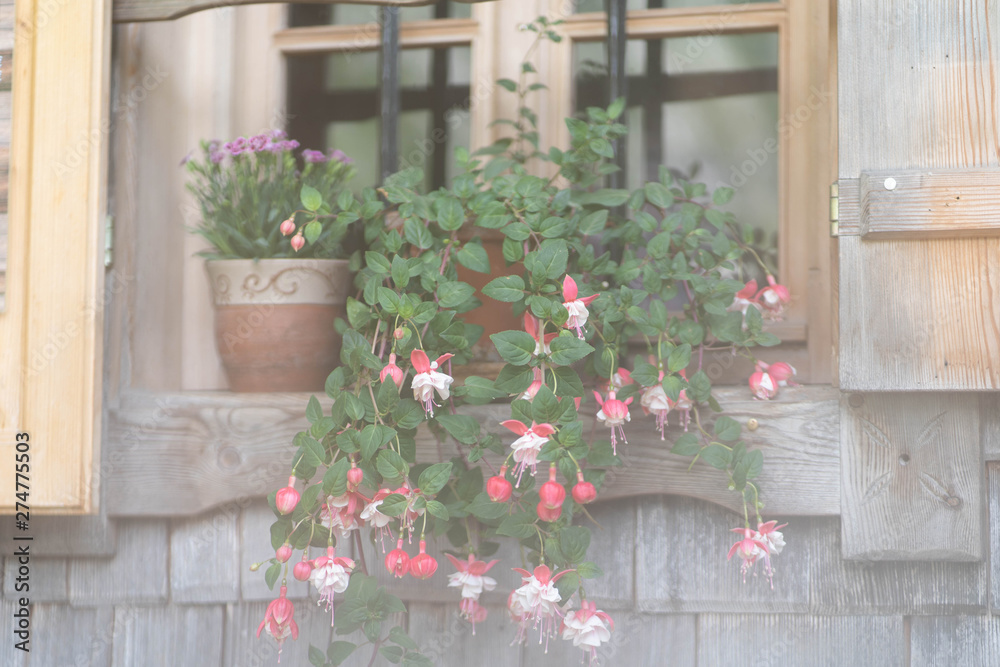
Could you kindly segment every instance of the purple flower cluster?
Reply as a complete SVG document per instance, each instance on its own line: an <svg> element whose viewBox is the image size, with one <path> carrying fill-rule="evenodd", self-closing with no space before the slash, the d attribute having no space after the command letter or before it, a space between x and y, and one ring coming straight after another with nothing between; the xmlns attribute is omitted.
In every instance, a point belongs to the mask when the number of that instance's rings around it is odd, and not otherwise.
<svg viewBox="0 0 1000 667"><path fill-rule="evenodd" d="M282 130L275 129L249 138L240 137L230 142L223 144L219 141L211 141L208 146L209 156L213 164L219 164L228 156L237 156L242 154L257 153L265 151L277 154L298 149L300 145L298 141L292 140L287 140L287 134ZM333 150L327 155L320 151L306 149L301 152L303 157L307 163L322 163L334 160L350 165L354 161L340 150Z"/></svg>
<svg viewBox="0 0 1000 667"><path fill-rule="evenodd" d="M333 160L346 164L350 164L354 161L344 153L338 149L334 149L327 155L320 151L307 149L302 152L303 159L308 163L324 163Z"/></svg>

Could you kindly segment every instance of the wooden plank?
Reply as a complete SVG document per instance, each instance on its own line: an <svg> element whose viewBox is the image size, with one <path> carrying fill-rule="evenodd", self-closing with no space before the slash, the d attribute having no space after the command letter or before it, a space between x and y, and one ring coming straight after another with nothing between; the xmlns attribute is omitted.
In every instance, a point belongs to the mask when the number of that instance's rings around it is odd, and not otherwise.
<svg viewBox="0 0 1000 667"><path fill-rule="evenodd" d="M751 614L735 615L705 614L699 616L697 653L699 665L760 665L764 666L795 665L799 667L834 667L840 665L871 665L903 667L907 665L903 617L897 616L836 616L824 617L766 614Z"/></svg>
<svg viewBox="0 0 1000 667"><path fill-rule="evenodd" d="M810 569L809 596L811 613L823 615L911 614L981 614L986 612L988 604L988 564L982 563L935 561L852 561L841 557L840 525L835 519L814 518L819 532L808 543ZM785 531L786 541L790 534Z"/></svg>
<svg viewBox="0 0 1000 667"><path fill-rule="evenodd" d="M26 574L15 556L4 558L3 592L6 600L15 601L23 597L29 598L32 603L59 602L64 603L68 601L67 573L68 563L67 558L36 558L33 548Z"/></svg>
<svg viewBox="0 0 1000 667"><path fill-rule="evenodd" d="M877 560L980 560L983 556L982 457L981 453L978 402L957 394L846 394L842 400L841 424L842 462L842 548L844 557Z"/></svg>
<svg viewBox="0 0 1000 667"><path fill-rule="evenodd" d="M31 554L44 557L72 555L77 556L110 556L115 553L117 545L117 533L115 521L109 519L101 507L102 511L95 515L66 517L58 516L49 516L39 517L31 522L31 532L34 538ZM9 544L14 536L21 533L12 522L0 522L0 539Z"/></svg>
<svg viewBox="0 0 1000 667"><path fill-rule="evenodd" d="M773 561L775 571L773 591L758 567L758 576L742 577L739 563L726 560L726 554L738 538L730 529L743 526L742 512L737 515L697 500L669 497L643 499L638 502L637 541L635 549L635 572L637 609L644 612L783 612L806 613L810 608L809 586L813 571L810 545L829 524L829 520L812 518L791 519L784 533L787 545ZM778 519L784 522L784 516L769 509L765 519Z"/></svg>
<svg viewBox="0 0 1000 667"><path fill-rule="evenodd" d="M634 608L636 580L634 574L634 550L637 540L636 498L607 502L599 502L587 508L598 526L584 517L581 522L590 528L592 535L588 558L604 571L603 577L585 582L586 596L607 611Z"/></svg>
<svg viewBox="0 0 1000 667"><path fill-rule="evenodd" d="M112 644L115 623L113 607L105 606L90 609L72 607L60 604L38 604L32 608L32 626L31 663L45 665L87 665L91 667L110 667ZM12 642L3 642L0 652L0 658L4 658L4 653L11 648ZM4 664L23 664L16 662L8 662L4 659Z"/></svg>
<svg viewBox="0 0 1000 667"><path fill-rule="evenodd" d="M113 642L113 667L127 667L140 664L150 667L172 667L178 665L200 665L213 666L222 664L223 625L224 609L221 605L205 606L189 606L173 604L167 606L149 607L115 606L115 628Z"/></svg>
<svg viewBox="0 0 1000 667"><path fill-rule="evenodd" d="M227 605L224 628L222 665L253 667L275 665L279 659L277 643L263 630L259 639L254 635L264 617L268 602L261 601ZM294 616L299 629L299 637L297 641L290 638L284 643L280 658L283 665L309 665L308 650L310 644L326 648L332 635L330 625L331 614L311 601L294 601Z"/></svg>
<svg viewBox="0 0 1000 667"><path fill-rule="evenodd" d="M167 538L167 524L165 520L122 521L119 525L118 551L113 558L91 558L70 560L69 581L70 603L77 606L127 603L144 604L161 603L167 601L168 587L167 556L169 552Z"/></svg>
<svg viewBox="0 0 1000 667"><path fill-rule="evenodd" d="M979 409L981 430L981 439L984 459L988 461L1000 460L1000 396L985 393L980 395L980 405Z"/></svg>
<svg viewBox="0 0 1000 667"><path fill-rule="evenodd" d="M1000 100L995 92L993 66L1000 58L1000 41L990 36L991 27L1000 24L1000 6L965 0L949 3L923 3L909 9L894 1L853 0L839 3L840 118L839 178L858 178L864 170L929 170L999 168ZM989 362L1000 356L995 294L1000 290L1000 272L994 260L1000 250L998 238L867 242L851 237L840 239L840 387L856 391L992 390L1000 387L1000 368ZM907 104L900 104L888 90L907 90ZM907 292L886 287L920 283L919 291ZM923 280L932 266L933 280ZM880 45L874 58L870 45Z"/></svg>
<svg viewBox="0 0 1000 667"><path fill-rule="evenodd" d="M517 632L504 605L487 604L488 615L485 621L476 625L476 635L472 631L472 625L458 616L457 604L447 605L413 602L408 605L408 633L418 644L419 650L435 664L444 667L484 664L499 667L517 667L523 664L523 648L518 645L510 646ZM529 633L529 642L537 642L537 634Z"/></svg>
<svg viewBox="0 0 1000 667"><path fill-rule="evenodd" d="M203 10L222 7L237 7L245 5L262 3L269 0L113 0L113 20L117 23L148 21L163 21L176 19ZM431 5L434 0L350 0L351 4L366 5L391 5L405 7ZM305 3L317 3L328 4L343 0L301 0ZM460 0L464 2L480 2L486 0Z"/></svg>
<svg viewBox="0 0 1000 667"><path fill-rule="evenodd" d="M243 601L269 601L275 599L278 589L278 583L273 591L267 587L263 569L256 572L249 571L253 563L262 562L274 556L274 552L270 540L270 527L276 520L265 500L261 499L252 502L241 513L239 528L241 535L241 545L238 551L239 557L240 596ZM288 598L300 601L308 597L310 590L309 582L300 582L289 575L288 580ZM301 558L301 552L296 552L295 559ZM294 567L294 562L289 563Z"/></svg>
<svg viewBox="0 0 1000 667"><path fill-rule="evenodd" d="M608 642L597 649L598 665L668 665L672 667L693 667L697 664L696 633L697 624L695 615L665 614L644 614L633 611L609 612L616 626ZM536 642L529 641L525 648L523 664L527 667L551 667L555 665L568 665L589 664L581 657L585 654L571 642L560 639L551 641L547 655Z"/></svg>
<svg viewBox="0 0 1000 667"><path fill-rule="evenodd" d="M948 238L969 238L1000 235L1000 221L996 216L996 202L1000 194L1000 169L921 170L883 170L862 172L860 181L862 202L861 235L870 240Z"/></svg>
<svg viewBox="0 0 1000 667"><path fill-rule="evenodd" d="M285 482L294 434L305 427L304 412L307 396L299 394L243 395L192 392L179 394L132 394L122 397L120 408L109 409L107 429L106 502L111 516L192 515L225 502L265 495ZM749 447L761 447L766 463L759 485L770 512L785 515L834 515L840 512L840 475L837 392L825 387L786 388L776 401L754 401L745 387L719 389L716 396L730 416L744 423L757 418L759 429L743 434ZM688 473L689 460L674 456L659 438L651 419L636 417L629 426L630 445L622 450L625 467L609 472L602 500L667 492L702 498L736 509L738 497L728 490L726 478L707 466L697 465ZM509 415L507 406L499 404L468 409L490 432L503 433L499 423ZM452 443L440 447L427 431L418 438L418 455L423 461L442 455L447 458L457 454ZM668 443L682 432L675 425L668 433Z"/></svg>
<svg viewBox="0 0 1000 667"><path fill-rule="evenodd" d="M915 617L911 619L910 641L911 667L928 667L947 664L951 667L976 667L995 663L1000 651L1000 616L950 616L946 617Z"/></svg>
<svg viewBox="0 0 1000 667"><path fill-rule="evenodd" d="M1000 613L1000 462L993 462L987 463L987 484L988 512L990 556L988 561L990 588L990 594L989 607L992 613L996 614Z"/></svg>
<svg viewBox="0 0 1000 667"><path fill-rule="evenodd" d="M240 540L238 528L238 521L241 511L239 506L232 504L192 520L180 520L172 522L170 537L170 585L172 602L182 603L234 602L239 600L240 590L240 565L239 560Z"/></svg>

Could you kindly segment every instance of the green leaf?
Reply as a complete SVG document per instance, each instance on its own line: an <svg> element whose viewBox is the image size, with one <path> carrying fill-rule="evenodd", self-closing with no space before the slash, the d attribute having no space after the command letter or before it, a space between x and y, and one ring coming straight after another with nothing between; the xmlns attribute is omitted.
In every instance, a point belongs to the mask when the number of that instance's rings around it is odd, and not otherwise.
<svg viewBox="0 0 1000 667"><path fill-rule="evenodd" d="M761 450L754 450L747 453L745 459L747 470L747 479L752 479L757 477L761 473L763 465L763 456Z"/></svg>
<svg viewBox="0 0 1000 667"><path fill-rule="evenodd" d="M626 101L625 97L619 97L608 107L607 112L609 119L614 120L618 118L621 115L625 108Z"/></svg>
<svg viewBox="0 0 1000 667"><path fill-rule="evenodd" d="M269 589L273 589L281 571L282 564L278 562L274 562L265 572L265 581Z"/></svg>
<svg viewBox="0 0 1000 667"><path fill-rule="evenodd" d="M356 645L347 641L334 641L329 646L327 652L328 659L335 665L339 665L347 659L353 652L356 648Z"/></svg>
<svg viewBox="0 0 1000 667"><path fill-rule="evenodd" d="M517 84L512 80L504 78L497 81L497 84L510 92L515 92L517 88Z"/></svg>
<svg viewBox="0 0 1000 667"><path fill-rule="evenodd" d="M379 448L388 443L396 434L395 430L383 425L369 424L360 432L360 449L362 460L367 461L371 459L375 454Z"/></svg>
<svg viewBox="0 0 1000 667"><path fill-rule="evenodd" d="M457 281L451 281L440 284L437 290L438 300L440 307L445 308L455 308L469 301L473 296L475 292L475 288L466 283Z"/></svg>
<svg viewBox="0 0 1000 667"><path fill-rule="evenodd" d="M712 444L701 450L700 455L701 460L713 467L719 469L725 469L729 466L731 459L731 451L719 444Z"/></svg>
<svg viewBox="0 0 1000 667"><path fill-rule="evenodd" d="M676 402L679 398L680 392L684 389L686 384L683 379L676 375L667 375L661 384L669 399Z"/></svg>
<svg viewBox="0 0 1000 667"><path fill-rule="evenodd" d="M537 270L549 280L555 280L563 276L566 272L568 257L568 250L566 242L560 239L549 239L542 242L537 251L528 256L535 256L531 267L526 257L525 267L534 274Z"/></svg>
<svg viewBox="0 0 1000 667"><path fill-rule="evenodd" d="M482 289L483 294L498 301L507 302L513 302L520 301L524 296L524 291L525 287L523 279L519 276L501 276L491 281L486 285Z"/></svg>
<svg viewBox="0 0 1000 667"><path fill-rule="evenodd" d="M586 557L586 553L590 544L591 536L590 532L587 528L580 526L570 526L563 529L560 534L559 541L559 546L560 550L568 562L573 563L579 563Z"/></svg>
<svg viewBox="0 0 1000 667"><path fill-rule="evenodd" d="M323 417L323 410L318 400L314 394L310 398L307 404L306 411L306 417L311 424Z"/></svg>
<svg viewBox="0 0 1000 667"><path fill-rule="evenodd" d="M379 653L389 661L394 664L400 663L403 657L404 651L403 647L384 645L379 647Z"/></svg>
<svg viewBox="0 0 1000 667"><path fill-rule="evenodd" d="M486 493L479 493L467 507L467 511L476 517L483 520L495 520L507 514L508 507L507 503L497 503L492 501Z"/></svg>
<svg viewBox="0 0 1000 667"><path fill-rule="evenodd" d="M451 476L453 466L451 462L433 464L427 468L420 474L417 484L418 488L426 495L432 496L438 493L447 483Z"/></svg>
<svg viewBox="0 0 1000 667"><path fill-rule="evenodd" d="M550 344L551 353L550 357L553 364L560 366L565 366L582 359L594 351L593 347L584 341L573 335L567 335L554 338Z"/></svg>
<svg viewBox="0 0 1000 667"><path fill-rule="evenodd" d="M323 204L323 199L321 194L314 188L308 185L303 185L300 192L300 198L304 208L313 212L317 211Z"/></svg>
<svg viewBox="0 0 1000 667"><path fill-rule="evenodd" d="M580 196L580 203L584 205L596 205L610 207L615 207L623 205L628 201L630 194L627 190L619 189L600 189L594 192L585 193Z"/></svg>
<svg viewBox="0 0 1000 667"><path fill-rule="evenodd" d="M443 521L448 521L450 518L450 514L447 508L441 502L434 500L428 500L426 506L426 511L433 516ZM424 490L422 486L420 490Z"/></svg>
<svg viewBox="0 0 1000 667"><path fill-rule="evenodd" d="M707 375L704 371L698 371L693 375L689 381L689 385L691 388L691 394L689 394L695 401L700 402L707 401L711 395L711 382Z"/></svg>
<svg viewBox="0 0 1000 667"><path fill-rule="evenodd" d="M478 243L466 243L456 255L457 261L463 266L473 271L488 274L491 272L489 258L486 251L482 245Z"/></svg>
<svg viewBox="0 0 1000 667"><path fill-rule="evenodd" d="M322 444L313 438L303 432L296 435L293 443L298 447L303 449L306 460L310 462L314 467L323 464L326 458L326 451Z"/></svg>
<svg viewBox="0 0 1000 667"><path fill-rule="evenodd" d="M534 353L536 342L528 333L521 331L503 331L490 336L499 354L507 363L517 366L523 366L530 362Z"/></svg>
<svg viewBox="0 0 1000 667"><path fill-rule="evenodd" d="M734 442L739 439L741 429L740 424L731 418L724 416L716 420L713 428L716 438L723 442Z"/></svg>
<svg viewBox="0 0 1000 667"><path fill-rule="evenodd" d="M533 374L531 369L526 366L517 366L508 364L503 367L494 384L497 391L509 394L519 394L527 390L533 380Z"/></svg>
<svg viewBox="0 0 1000 667"><path fill-rule="evenodd" d="M691 345L685 343L675 348L670 353L667 360L667 367L672 372L678 372L687 367L690 363L692 350Z"/></svg>
<svg viewBox="0 0 1000 667"><path fill-rule="evenodd" d="M673 205L674 199L668 188L661 184L656 182L652 182L644 184L644 193L648 202L661 209L667 209Z"/></svg>
<svg viewBox="0 0 1000 667"><path fill-rule="evenodd" d="M592 562L588 561L584 561L577 565L576 569L581 578L586 579L592 579L599 578L604 576L602 569Z"/></svg>
<svg viewBox="0 0 1000 667"><path fill-rule="evenodd" d="M310 644L308 650L308 654L309 662L316 667L325 667L327 663L327 658L325 653L320 649Z"/></svg>
<svg viewBox="0 0 1000 667"><path fill-rule="evenodd" d="M556 395L560 397L582 397L584 394L584 388L581 380L578 374L571 368L563 366L564 367L558 367L553 370L556 380Z"/></svg>
<svg viewBox="0 0 1000 667"><path fill-rule="evenodd" d="M380 452L377 458L377 470L385 479L395 479L405 477L409 471L409 466L399 454L390 449L385 449Z"/></svg>
<svg viewBox="0 0 1000 667"><path fill-rule="evenodd" d="M347 487L347 473L350 467L349 461L346 457L342 457L336 463L329 467L323 477L323 489L329 495L339 496L345 494Z"/></svg>
<svg viewBox="0 0 1000 667"><path fill-rule="evenodd" d="M698 438L694 433L685 433L676 440L671 450L672 454L688 457L698 454L701 450Z"/></svg>
<svg viewBox="0 0 1000 667"><path fill-rule="evenodd" d="M605 208L584 216L580 221L578 227L579 233L586 235L596 235L603 232L607 224L608 212Z"/></svg>
<svg viewBox="0 0 1000 667"><path fill-rule="evenodd" d="M433 243L433 237L429 230L426 228L422 222L408 217L404 222L404 236L408 242L422 249L427 249L432 247Z"/></svg>
<svg viewBox="0 0 1000 667"><path fill-rule="evenodd" d="M384 498L378 508L378 511L387 516L394 517L401 515L407 507L408 501L406 497L401 494L393 493Z"/></svg>
<svg viewBox="0 0 1000 667"><path fill-rule="evenodd" d="M497 529L497 534L509 536L518 539L526 539L531 537L536 534L534 525L537 515L532 512L523 512L505 517Z"/></svg>
<svg viewBox="0 0 1000 667"><path fill-rule="evenodd" d="M725 205L732 199L734 192L732 188L723 186L716 189L713 194L713 203L716 205Z"/></svg>
<svg viewBox="0 0 1000 667"><path fill-rule="evenodd" d="M368 268L378 274L388 274L391 267L389 260L382 254L371 251L366 251L365 258Z"/></svg>
<svg viewBox="0 0 1000 667"><path fill-rule="evenodd" d="M435 421L443 427L450 435L463 444L475 444L479 435L480 429L479 422L471 416L442 414L436 417Z"/></svg>
<svg viewBox="0 0 1000 667"><path fill-rule="evenodd" d="M303 232L305 238L310 245L314 244L318 239L322 233L322 224L318 221L314 220L306 224Z"/></svg>
<svg viewBox="0 0 1000 667"><path fill-rule="evenodd" d="M424 411L420 404L412 399L401 399L399 404L393 412L392 417L397 427L402 430L413 429L423 422L425 418Z"/></svg>
<svg viewBox="0 0 1000 667"><path fill-rule="evenodd" d="M606 139L598 137L590 140L589 147L593 152L600 156L608 158L614 158L614 153L610 142Z"/></svg>
<svg viewBox="0 0 1000 667"><path fill-rule="evenodd" d="M437 220L440 227L446 231L456 231L461 228L464 221L464 212L461 203L456 199L452 197L446 197L438 200L435 206L437 213Z"/></svg>
<svg viewBox="0 0 1000 667"><path fill-rule="evenodd" d="M391 266L391 274L394 284L398 290L403 290L409 283L410 274L407 261L399 255L394 255Z"/></svg>

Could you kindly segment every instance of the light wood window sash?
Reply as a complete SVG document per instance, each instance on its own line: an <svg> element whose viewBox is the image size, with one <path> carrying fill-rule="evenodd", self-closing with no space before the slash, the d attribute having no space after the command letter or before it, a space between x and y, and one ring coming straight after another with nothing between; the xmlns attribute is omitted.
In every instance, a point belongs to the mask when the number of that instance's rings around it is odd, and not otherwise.
<svg viewBox="0 0 1000 667"><path fill-rule="evenodd" d="M6 311L0 314L0 457L9 473L0 480L0 505L6 513L15 510L15 435L26 431L30 436L30 488L28 498L32 513L83 513L95 511L97 478L93 473L100 443L103 294L103 217L105 194L111 0L75 0L55 5L34 0L17 0L9 232L9 254Z"/></svg>

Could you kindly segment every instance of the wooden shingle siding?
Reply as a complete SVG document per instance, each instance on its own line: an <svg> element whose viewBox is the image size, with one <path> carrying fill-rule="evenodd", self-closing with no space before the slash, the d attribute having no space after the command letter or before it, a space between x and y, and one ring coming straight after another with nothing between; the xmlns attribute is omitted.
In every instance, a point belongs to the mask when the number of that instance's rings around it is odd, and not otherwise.
<svg viewBox="0 0 1000 667"><path fill-rule="evenodd" d="M823 530L829 531L836 522L814 518L801 518L791 521L784 533L789 544L775 560L776 586L772 591L758 566L758 576L747 576L745 585L738 563L726 561L727 550L740 538L730 529L742 526L742 518L715 506L685 498L669 497L638 499L637 542L635 552L638 609L645 612L689 612L704 611L737 612L807 612L809 608L809 589L812 572L809 544L817 539Z"/></svg>
<svg viewBox="0 0 1000 667"><path fill-rule="evenodd" d="M68 601L68 589L67 584L68 562L66 558L38 558L31 556L29 563L28 581L17 582L20 564L16 558L8 557L4 559L3 593L6 600L16 600L22 597L28 597L33 602L55 602L60 603ZM15 587L19 584L27 584L28 590L16 591Z"/></svg>
<svg viewBox="0 0 1000 667"><path fill-rule="evenodd" d="M237 667L272 667L277 664L278 652L276 643L262 631L260 640L255 635L264 616L268 602L253 602L226 606L223 656L222 665ZM299 628L299 640L293 642L290 638L285 642L281 657L281 665L308 666L308 648L310 643L325 649L331 636L331 615L315 603L303 601L295 603L294 617ZM207 663L203 663L207 667L215 667Z"/></svg>
<svg viewBox="0 0 1000 667"><path fill-rule="evenodd" d="M988 564L990 575L990 597L989 606L992 613L1000 615L1000 462L991 462L986 465L989 527L987 535L989 554Z"/></svg>
<svg viewBox="0 0 1000 667"><path fill-rule="evenodd" d="M634 566L636 535L636 504L633 499L593 505L587 509L601 527L594 526L585 516L582 520L583 524L590 528L592 536L587 558L603 570L605 576L584 582L588 598L592 599L604 610L621 609L632 609L634 602L635 583L634 576Z"/></svg>
<svg viewBox="0 0 1000 667"><path fill-rule="evenodd" d="M170 538L170 576L171 598L172 602L235 602L239 600L240 588L239 536L238 525L239 512L231 513L220 510L215 510L195 519L172 522Z"/></svg>
<svg viewBox="0 0 1000 667"><path fill-rule="evenodd" d="M71 554L78 556L111 556L116 552L117 544L116 524L107 517L102 506L100 514L84 516L32 516L31 530L34 537L32 551L32 555L57 557ZM17 531L14 522L0 522L0 542L9 544Z"/></svg>
<svg viewBox="0 0 1000 667"><path fill-rule="evenodd" d="M222 653L224 608L220 605L206 606L202 605L192 606L174 604L169 606L137 607L127 605L115 606L115 626L112 667L129 667L135 665L146 667L172 667L184 665L218 665L221 661Z"/></svg>
<svg viewBox="0 0 1000 667"><path fill-rule="evenodd" d="M276 597L276 591L269 591L262 571L251 572L250 567L253 563L265 561L274 556L275 551L270 542L270 527L275 521L275 517L265 501L261 499L254 502L243 511L239 523L241 539L239 550L238 573L240 578L239 589L243 601L270 601ZM300 599L308 596L308 584L296 580L289 575L287 596L291 599Z"/></svg>
<svg viewBox="0 0 1000 667"><path fill-rule="evenodd" d="M30 665L110 667L115 624L113 607L109 605L93 608L79 608L48 604L34 605L32 616L32 639L30 657ZM4 664L18 665L27 663L8 661L9 654L4 653L12 648L10 642L0 642L0 656ZM5 617L10 618L10 614L4 613Z"/></svg>
<svg viewBox="0 0 1000 667"><path fill-rule="evenodd" d="M784 667L788 665L799 667L833 667L854 666L905 667L904 619L900 616L805 616L786 614L757 614L737 615L703 614L698 617L698 664L731 667ZM933 664L952 664L947 661Z"/></svg>
<svg viewBox="0 0 1000 667"><path fill-rule="evenodd" d="M510 646L516 631L503 605L487 604L488 614L487 619L476 626L476 636L472 634L472 625L458 618L457 603L445 606L413 602L408 605L409 611L409 633L425 655L437 664L483 664L483 656L489 656L489 667L521 667L523 649L519 646ZM531 635L537 644L537 632Z"/></svg>
<svg viewBox="0 0 1000 667"><path fill-rule="evenodd" d="M120 522L118 526L118 551L113 558L87 558L75 559L70 563L69 578L70 601L74 605L95 605L127 603L153 604L166 602L168 590L168 560L167 520L133 520Z"/></svg>
<svg viewBox="0 0 1000 667"><path fill-rule="evenodd" d="M1000 659L1000 617L991 616L914 617L911 621L911 667L931 667L942 665L953 667L978 667L997 664Z"/></svg>

